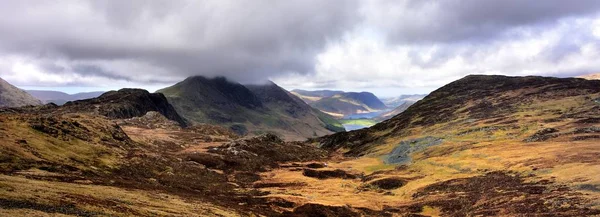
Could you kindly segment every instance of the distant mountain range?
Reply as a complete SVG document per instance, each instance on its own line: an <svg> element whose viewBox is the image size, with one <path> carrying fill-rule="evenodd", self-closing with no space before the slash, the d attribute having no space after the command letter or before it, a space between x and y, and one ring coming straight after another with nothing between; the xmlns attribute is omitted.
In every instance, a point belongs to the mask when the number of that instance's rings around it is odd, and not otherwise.
<svg viewBox="0 0 600 217"><path fill-rule="evenodd" d="M317 91L293 90L292 93L302 99L313 107L338 118L343 118L344 116L363 113L370 113L384 110L388 108L382 101L373 94L369 92L348 92L324 90Z"/></svg>
<svg viewBox="0 0 600 217"><path fill-rule="evenodd" d="M30 105L41 105L42 102L29 94L25 91L18 88L12 85L4 80L0 78L0 107L18 107Z"/></svg>
<svg viewBox="0 0 600 217"><path fill-rule="evenodd" d="M374 118L374 120L379 121L383 121L391 118L403 112L408 109L411 105L412 105L417 101L405 101L404 103L398 106L390 111L385 112Z"/></svg>
<svg viewBox="0 0 600 217"><path fill-rule="evenodd" d="M230 81L223 77L209 78L195 76L187 79L170 87L157 91L164 94L168 100L183 117L193 123L204 123L225 126L240 134L258 134L266 132L271 132L279 135L287 139L296 140L312 137L321 136L344 130L343 126L337 121L328 115L312 108L299 98L271 82L265 85L244 85Z"/></svg>
<svg viewBox="0 0 600 217"><path fill-rule="evenodd" d="M88 99L97 97L103 94L103 91L95 92L85 92L73 94L69 94L62 92L58 91L42 90L25 90L30 94L40 100L44 103L54 103L58 105L62 105L69 101Z"/></svg>
<svg viewBox="0 0 600 217"><path fill-rule="evenodd" d="M415 94L411 95L401 95L397 97L395 97L383 98L382 101L385 105L391 108L395 108L401 106L406 103L413 103L424 98L428 94Z"/></svg>
<svg viewBox="0 0 600 217"><path fill-rule="evenodd" d="M291 91L291 93L299 97L307 103L310 104L315 102L324 98L331 97L337 94L341 94L345 92L344 91L326 90L322 90L310 91L304 90L296 89Z"/></svg>

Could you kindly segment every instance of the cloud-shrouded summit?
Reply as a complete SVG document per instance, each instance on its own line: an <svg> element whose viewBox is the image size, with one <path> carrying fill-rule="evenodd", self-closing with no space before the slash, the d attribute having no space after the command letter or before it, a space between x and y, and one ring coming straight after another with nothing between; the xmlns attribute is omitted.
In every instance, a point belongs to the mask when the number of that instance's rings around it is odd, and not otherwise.
<svg viewBox="0 0 600 217"><path fill-rule="evenodd" d="M396 1L201 1L27 1L0 1L0 66L0 77L20 86L37 87L122 87L126 86L153 87L167 86L192 75L223 76L245 83L259 82L271 79L287 88L363 90L386 92L393 90L427 91L468 74L491 74L573 76L600 71L600 3L591 0L565 1L477 1L473 0L429 1L414 0Z"/></svg>

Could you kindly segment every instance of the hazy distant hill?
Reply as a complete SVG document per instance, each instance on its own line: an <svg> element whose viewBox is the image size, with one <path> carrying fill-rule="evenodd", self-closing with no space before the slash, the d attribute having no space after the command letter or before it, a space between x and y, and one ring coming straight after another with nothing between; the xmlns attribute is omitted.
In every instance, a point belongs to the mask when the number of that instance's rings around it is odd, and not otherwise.
<svg viewBox="0 0 600 217"><path fill-rule="evenodd" d="M411 105L412 105L417 101L405 101L404 103L398 106L392 110L387 112L385 112L374 118L375 120L379 121L383 121L391 118L403 112L408 109Z"/></svg>
<svg viewBox="0 0 600 217"><path fill-rule="evenodd" d="M578 78L582 78L590 80L600 80L600 73L595 73L597 74L590 74L586 75L578 76Z"/></svg>
<svg viewBox="0 0 600 217"><path fill-rule="evenodd" d="M415 94L411 95L401 95L397 97L383 98L382 101L385 105L391 108L395 108L402 105L407 102L409 103L413 103L424 98L428 94Z"/></svg>
<svg viewBox="0 0 600 217"><path fill-rule="evenodd" d="M373 94L368 92L352 92L330 91L327 90L323 91L313 91L295 90L292 92L308 103L313 107L331 115L335 116L339 118L348 115L381 111L387 109L386 105Z"/></svg>
<svg viewBox="0 0 600 217"><path fill-rule="evenodd" d="M12 85L4 80L0 78L0 107L19 107L29 105L39 105L43 103L23 90L20 89Z"/></svg>
<svg viewBox="0 0 600 217"><path fill-rule="evenodd" d="M245 86L220 77L210 79L199 76L188 78L173 86L157 91L164 94L182 116L195 123L205 123L225 126L241 134L257 134L265 132L273 132L289 139L301 139L329 134L338 131L343 131L341 124L327 115L315 110L298 98L272 82L264 85L251 85Z"/></svg>
<svg viewBox="0 0 600 217"><path fill-rule="evenodd" d="M58 91L42 90L25 90L30 94L45 103L49 103L51 102L56 104L61 105L69 101L88 99L97 97L103 94L103 91L93 92L85 92L73 94L69 94L62 92Z"/></svg>

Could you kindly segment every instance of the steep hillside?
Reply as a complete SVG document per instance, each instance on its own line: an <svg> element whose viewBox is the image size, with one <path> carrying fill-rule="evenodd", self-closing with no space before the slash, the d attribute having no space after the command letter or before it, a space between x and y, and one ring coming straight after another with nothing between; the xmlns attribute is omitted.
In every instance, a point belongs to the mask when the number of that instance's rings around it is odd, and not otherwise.
<svg viewBox="0 0 600 217"><path fill-rule="evenodd" d="M42 105L41 101L32 96L26 92L12 85L4 80L0 78L0 107L18 107L30 105Z"/></svg>
<svg viewBox="0 0 600 217"><path fill-rule="evenodd" d="M485 76L472 75L451 83L435 91L400 114L368 129L339 133L314 140L314 145L340 153L343 157L328 162L328 167L321 172L335 177L320 178L319 182L305 177L312 177L314 173L279 170L265 174L269 182L294 183L305 186L281 191L271 188L283 197L291 199L301 195L312 198L311 202L319 205L306 205L296 211L318 209L333 213L346 212L352 215L383 216L401 213L401 216L532 216L543 215L568 216L591 216L600 214L600 175L600 145L600 81L568 78ZM368 214L364 208L383 212ZM312 189L328 189L319 192L317 197Z"/></svg>
<svg viewBox="0 0 600 217"><path fill-rule="evenodd" d="M310 104L312 106L324 112L341 118L347 115L366 113L381 111L387 108L374 94L367 92L356 93L354 92L347 92L334 95L329 97L325 97Z"/></svg>
<svg viewBox="0 0 600 217"><path fill-rule="evenodd" d="M85 92L73 94L69 94L62 92L58 91L40 90L27 90L28 93L45 103L53 103L58 105L62 105L69 101L81 100L86 99L95 98L103 94L105 92Z"/></svg>
<svg viewBox="0 0 600 217"><path fill-rule="evenodd" d="M349 134L349 140L354 142L350 145L358 148L352 151L352 154L359 154L366 150L368 145L373 145L372 141L402 136L407 136L419 132L428 132L437 129L448 130L470 128L478 125L494 125L505 122L516 122L520 124L545 123L554 123L562 121L579 122L595 121L595 115L600 114L598 103L594 100L600 89L600 81L591 81L573 78L529 77L485 76L471 75L440 88L410 107L400 115L376 125L371 128ZM337 147L348 145L341 142L325 143ZM364 137L359 140L351 139L356 136ZM337 134L326 138L332 138L342 134ZM487 124L479 122L487 120ZM572 102L568 104L560 103ZM326 139L322 141L330 141Z"/></svg>
<svg viewBox="0 0 600 217"><path fill-rule="evenodd" d="M214 124L227 127L241 134L259 134L265 132L272 132L289 139L300 139L326 135L336 131L343 130L337 121L315 111L299 99L273 83L262 85L252 85L246 86L229 81L225 78L219 77L212 79L198 76L189 78L173 86L158 91L166 96L180 114L192 122Z"/></svg>

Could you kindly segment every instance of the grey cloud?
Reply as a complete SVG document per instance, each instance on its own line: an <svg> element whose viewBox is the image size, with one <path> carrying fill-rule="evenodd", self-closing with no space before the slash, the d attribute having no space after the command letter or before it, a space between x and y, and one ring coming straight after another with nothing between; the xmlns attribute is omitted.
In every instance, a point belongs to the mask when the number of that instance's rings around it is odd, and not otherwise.
<svg viewBox="0 0 600 217"><path fill-rule="evenodd" d="M387 33L391 41L397 43L450 43L494 40L498 38L510 36L507 30L524 27L537 27L554 23L564 18L582 16L600 12L600 1L592 0L575 0L571 1L557 0L532 1L512 0L493 1L479 0L447 0L441 1L423 0L390 1L382 0L370 5L366 11L366 16L370 17L369 24L377 25Z"/></svg>
<svg viewBox="0 0 600 217"><path fill-rule="evenodd" d="M130 81L133 80L129 77L121 75L116 74L113 72L108 71L99 66L95 65L79 64L72 66L72 71L78 74L85 76L90 76L103 77L118 80Z"/></svg>
<svg viewBox="0 0 600 217"><path fill-rule="evenodd" d="M309 73L313 70L316 56L325 46L328 40L334 40L353 27L358 20L357 11L357 2L344 0L322 1L317 0L301 1L158 1L65 1L52 4L39 3L35 1L0 2L0 12L9 19L0 22L0 53L7 53L61 60L75 64L81 61L124 61L155 66L164 74L156 74L157 77L168 75L182 77L194 75L224 75L243 82L262 79L288 72ZM149 73L124 70L101 74L112 78L118 72L125 78L136 79L136 74ZM90 70L74 70L78 74L89 75ZM73 11L64 12L71 7ZM96 69L95 75L100 75Z"/></svg>
<svg viewBox="0 0 600 217"><path fill-rule="evenodd" d="M600 7L600 1L592 0L565 1L561 0L528 1L514 0L493 1L481 0L298 0L280 1L262 0L250 1L216 0L199 1L187 0L176 1L168 0L110 0L0 1L0 57L11 55L22 56L48 74L76 77L99 77L145 84L163 84L172 83L193 75L224 76L242 82L257 82L272 77L284 77L288 75L303 75L309 78L318 74L314 72L318 56L330 45L355 40L351 35L362 30L375 30L376 37L361 35L369 40L387 39L382 45L384 50L393 50L400 47L404 59L405 50L410 65L397 69L400 73L407 68L436 69L444 70L444 64L457 57L474 66L469 73L492 71L517 71L519 67L530 68L527 61L503 64L494 62L496 66L479 65L478 61L489 61L505 45L516 41L539 37L543 33L560 26L562 22L571 23L576 19L596 16ZM562 38L547 45L536 59L537 66L549 64L559 65L572 54L581 55L583 46L597 40L587 25L576 25L567 32L560 32ZM306 82L319 87L329 88L341 83L358 82L327 77L323 80ZM594 64L588 64L582 68L548 73L565 75L592 68ZM462 73L450 70L447 75L431 76L435 79L443 80ZM361 58L349 62L334 62L338 64L380 64L380 62L363 63ZM343 68L350 72L353 68L336 65L328 70L337 70ZM421 56L432 48L437 48L426 59ZM364 67L371 71L387 67ZM379 74L366 70L360 73ZM11 65L0 65L9 70ZM398 66L391 62L389 68Z"/></svg>

